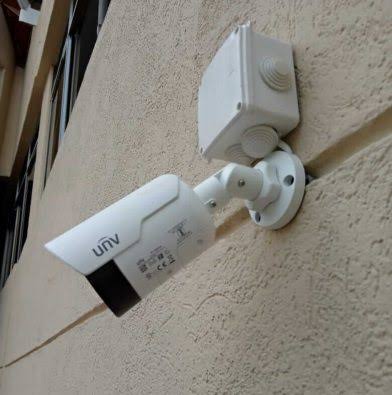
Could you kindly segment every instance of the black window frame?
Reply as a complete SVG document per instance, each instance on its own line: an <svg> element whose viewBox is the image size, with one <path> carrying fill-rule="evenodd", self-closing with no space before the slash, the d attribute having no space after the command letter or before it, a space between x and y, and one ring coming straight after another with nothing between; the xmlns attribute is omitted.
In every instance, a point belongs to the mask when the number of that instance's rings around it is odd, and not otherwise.
<svg viewBox="0 0 392 395"><path fill-rule="evenodd" d="M18 262L23 250L27 237L30 213L36 157L38 138L38 130L33 138L28 150L20 176L14 188L14 198L10 205L5 226L6 227L2 253L1 257L0 278L0 289L3 288L11 272L14 265Z"/></svg>
<svg viewBox="0 0 392 395"><path fill-rule="evenodd" d="M63 140L68 122L75 102L96 41L111 0L73 0L70 5L68 24L66 33L63 42L61 53L55 69L51 95L51 105L50 130L48 142L46 163L45 184L48 177L59 147ZM88 19L88 13L93 11L96 16L95 35L93 38L89 37L83 37L84 22ZM89 50L87 54L83 54L84 62L81 69L81 45L86 42L90 43L87 46ZM93 26L89 25L90 33ZM60 103L57 101L61 95Z"/></svg>

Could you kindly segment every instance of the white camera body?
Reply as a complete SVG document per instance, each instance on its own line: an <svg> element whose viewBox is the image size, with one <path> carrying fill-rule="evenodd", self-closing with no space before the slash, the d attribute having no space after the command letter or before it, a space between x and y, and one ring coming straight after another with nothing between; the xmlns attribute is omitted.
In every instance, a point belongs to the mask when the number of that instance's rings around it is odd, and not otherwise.
<svg viewBox="0 0 392 395"><path fill-rule="evenodd" d="M193 190L175 175L164 175L157 178L45 245L49 251L87 277L104 301L116 315L120 315L195 257L208 248L214 242L215 228L211 215ZM119 282L124 285L123 289L117 289Z"/></svg>

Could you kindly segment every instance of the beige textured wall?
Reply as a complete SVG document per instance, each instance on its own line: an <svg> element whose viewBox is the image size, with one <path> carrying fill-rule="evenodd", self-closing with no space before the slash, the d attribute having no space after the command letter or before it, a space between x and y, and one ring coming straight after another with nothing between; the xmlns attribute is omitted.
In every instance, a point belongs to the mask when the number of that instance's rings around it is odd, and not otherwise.
<svg viewBox="0 0 392 395"><path fill-rule="evenodd" d="M13 79L11 91L8 96L9 104L6 120L5 131L2 144L0 148L0 176L9 176L12 171L13 162L17 148L17 133L20 117L20 106L23 89L24 73L24 69L17 66L13 72Z"/></svg>
<svg viewBox="0 0 392 395"><path fill-rule="evenodd" d="M6 394L219 393L390 394L392 390L392 341L391 202L392 185L391 56L390 1L279 2L275 0L240 2L221 1L159 2L112 0L59 152L45 190L37 202L35 217L21 258L0 296L0 392ZM299 128L288 138L298 154L319 178L309 185L301 213L291 225L279 232L264 232L243 218L240 204L234 203L216 219L223 230L220 242L119 320L106 310L85 280L43 250L42 244L154 177L168 171L181 175L189 184L196 184L223 164L218 162L207 164L197 154L197 88L202 74L218 47L235 25L251 19L255 30L294 43L302 119Z"/></svg>

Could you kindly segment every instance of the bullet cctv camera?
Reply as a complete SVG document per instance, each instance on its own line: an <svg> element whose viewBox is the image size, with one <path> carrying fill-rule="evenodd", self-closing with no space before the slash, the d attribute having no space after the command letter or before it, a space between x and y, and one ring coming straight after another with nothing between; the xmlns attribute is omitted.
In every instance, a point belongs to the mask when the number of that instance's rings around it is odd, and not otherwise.
<svg viewBox="0 0 392 395"><path fill-rule="evenodd" d="M231 198L243 198L252 218L255 223L268 229L278 229L286 225L295 215L300 205L304 193L305 175L301 162L294 154L278 151L268 156L254 168L232 163L193 189L174 175L162 175L48 243L44 246L52 253L85 276L114 314L120 316L140 300L189 262L211 246L215 238L215 229L212 214L229 202Z"/></svg>
<svg viewBox="0 0 392 395"><path fill-rule="evenodd" d="M175 175L164 175L154 180L45 245L49 251L84 275L114 314L121 315L186 264L214 244L215 230L212 214L234 198L243 198L254 223L267 229L278 229L290 222L300 208L305 186L305 173L301 162L280 139L297 125L299 118L291 45L253 33L248 23L238 27L227 39L206 70L199 89L198 114L200 150L207 159L223 159L233 162L192 189ZM265 158L253 168L245 167L256 158ZM285 151L271 152L279 146Z"/></svg>
<svg viewBox="0 0 392 395"><path fill-rule="evenodd" d="M174 175L164 175L159 177L100 212L46 245L48 250L87 277L92 286L116 315L120 315L163 282L185 264L211 245L214 238L214 227L211 216L191 188Z"/></svg>

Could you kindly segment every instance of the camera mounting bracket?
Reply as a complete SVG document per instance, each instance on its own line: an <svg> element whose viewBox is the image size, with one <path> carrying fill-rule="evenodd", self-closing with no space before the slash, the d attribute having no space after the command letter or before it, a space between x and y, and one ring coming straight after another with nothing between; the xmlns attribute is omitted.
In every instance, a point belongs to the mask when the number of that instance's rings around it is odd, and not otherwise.
<svg viewBox="0 0 392 395"><path fill-rule="evenodd" d="M302 164L298 157L290 153L282 151L275 151L267 156L253 168L237 164L231 163L218 172L201 183L193 189L208 209L212 213L226 205L231 198L240 198L244 200L254 223L267 229L280 229L290 222L296 214L300 206L305 190L305 172Z"/></svg>

